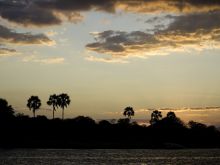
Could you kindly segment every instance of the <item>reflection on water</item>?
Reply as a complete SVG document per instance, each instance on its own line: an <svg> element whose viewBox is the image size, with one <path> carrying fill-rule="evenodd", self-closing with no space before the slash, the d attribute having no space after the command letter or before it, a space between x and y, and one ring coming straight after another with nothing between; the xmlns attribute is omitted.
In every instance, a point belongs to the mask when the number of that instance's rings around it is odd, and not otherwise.
<svg viewBox="0 0 220 165"><path fill-rule="evenodd" d="M70 165L74 164L78 165L89 164L95 165L96 164L125 164L134 165L138 164L143 165L160 165L164 164L167 165L174 164L181 165L185 164L190 165L207 165L205 164L214 165L220 165L220 150L216 149L192 150L149 150L145 149L129 150L123 150L101 149L88 150L76 149L66 149L68 150L60 149L51 149L23 150L19 150L0 150L0 165L55 165Z"/></svg>

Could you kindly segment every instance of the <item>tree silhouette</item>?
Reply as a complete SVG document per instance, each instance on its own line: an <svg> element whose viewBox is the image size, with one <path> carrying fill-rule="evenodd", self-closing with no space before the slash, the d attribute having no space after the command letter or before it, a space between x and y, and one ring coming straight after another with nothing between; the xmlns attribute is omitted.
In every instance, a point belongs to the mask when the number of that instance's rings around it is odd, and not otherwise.
<svg viewBox="0 0 220 165"><path fill-rule="evenodd" d="M33 113L34 119L35 117L35 111L39 109L41 105L41 100L37 97L39 96L32 96L28 99L27 103L27 107L34 112Z"/></svg>
<svg viewBox="0 0 220 165"><path fill-rule="evenodd" d="M171 111L167 113L167 118L174 119L176 118L176 116L174 112Z"/></svg>
<svg viewBox="0 0 220 165"><path fill-rule="evenodd" d="M70 103L71 101L68 95L63 93L59 95L58 98L58 107L59 105L62 109L62 119L64 119L64 108L68 108L67 107Z"/></svg>
<svg viewBox="0 0 220 165"><path fill-rule="evenodd" d="M207 127L205 124L193 121L189 121L188 124L188 126L192 129L198 129L196 130L202 129L206 129Z"/></svg>
<svg viewBox="0 0 220 165"><path fill-rule="evenodd" d="M150 125L151 124L152 125L158 122L162 117L162 113L160 111L156 110L154 110L151 115Z"/></svg>
<svg viewBox="0 0 220 165"><path fill-rule="evenodd" d="M133 108L129 106L130 107L126 107L124 110L123 115L126 116L130 119L131 119L131 116L134 116L134 112Z"/></svg>
<svg viewBox="0 0 220 165"><path fill-rule="evenodd" d="M178 117L176 115L174 112L171 111L167 113L166 117L161 120L159 121L161 122L157 122L157 126L162 127L160 128L179 129L186 128L186 126L184 122Z"/></svg>
<svg viewBox="0 0 220 165"><path fill-rule="evenodd" d="M56 111L56 109L58 106L58 96L55 94L51 95L50 94L49 100L47 102L48 105L53 107L53 120L54 118L54 111Z"/></svg>
<svg viewBox="0 0 220 165"><path fill-rule="evenodd" d="M117 123L122 126L129 126L130 124L130 119L128 118L124 118L122 119L118 119Z"/></svg>
<svg viewBox="0 0 220 165"><path fill-rule="evenodd" d="M99 124L98 122L99 126L100 126L104 128L107 128L111 126L111 123L109 121L105 120L101 120L100 122L99 120Z"/></svg>
<svg viewBox="0 0 220 165"><path fill-rule="evenodd" d="M8 105L8 102L4 99L0 98L0 119L2 120L6 120L10 118L14 117L14 110L11 105Z"/></svg>

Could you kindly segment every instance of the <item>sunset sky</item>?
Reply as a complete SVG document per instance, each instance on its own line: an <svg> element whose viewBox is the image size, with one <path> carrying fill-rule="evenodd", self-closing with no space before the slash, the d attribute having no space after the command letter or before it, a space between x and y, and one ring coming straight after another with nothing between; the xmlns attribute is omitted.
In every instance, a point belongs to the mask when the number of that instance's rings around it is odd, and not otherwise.
<svg viewBox="0 0 220 165"><path fill-rule="evenodd" d="M72 101L70 106L65 111L65 117L69 118L81 115L87 115L97 119L110 119L123 117L121 113L126 106L132 106L136 112L135 118L149 120L152 109L160 109L164 116L171 108L183 121L193 120L209 124L220 124L220 0L79 0L0 0L0 97L6 99L15 108L17 112L32 115L26 106L27 99L32 95L38 95L42 102L42 107L36 115L47 115L50 119L52 115L51 107L46 106L46 102L51 94L68 93ZM61 117L61 110L57 110L55 117Z"/></svg>

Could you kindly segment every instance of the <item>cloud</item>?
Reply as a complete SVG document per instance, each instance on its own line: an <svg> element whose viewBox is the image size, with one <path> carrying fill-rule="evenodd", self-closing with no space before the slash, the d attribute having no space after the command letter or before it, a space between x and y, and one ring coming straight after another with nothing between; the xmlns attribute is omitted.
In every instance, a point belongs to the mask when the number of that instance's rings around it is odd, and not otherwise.
<svg viewBox="0 0 220 165"><path fill-rule="evenodd" d="M166 12L179 12L177 13L184 12L188 13L197 12L211 11L215 10L220 9L220 2L217 0L183 0L185 1L179 0L109 0L105 1L101 0L80 0L82 1L74 0L51 0L49 1L36 1L36 5L37 4L42 7L49 9L64 11L77 11L77 12L93 10L100 11L110 12L114 12L118 10L121 10L129 12L145 13Z"/></svg>
<svg viewBox="0 0 220 165"><path fill-rule="evenodd" d="M170 24L167 29L160 31L156 32L155 36L162 42L166 42L169 43L174 44L175 47L187 47L193 48L199 50L216 48L220 48L220 44L219 40L220 34L220 22L215 20L220 20L220 13L219 11L217 12L203 13L178 16L175 17L175 21Z"/></svg>
<svg viewBox="0 0 220 165"><path fill-rule="evenodd" d="M108 1L98 0L93 1L87 0L78 1L76 0L52 0L48 1L38 0L22 0L18 1L8 0L2 0L0 3L0 15L2 18L14 23L22 25L27 27L30 26L35 26L39 27L55 25L60 25L64 21L75 23L82 21L83 17L80 12L85 11L93 10L93 9L97 10L101 10L110 12L110 11L114 10L114 3L112 0Z"/></svg>
<svg viewBox="0 0 220 165"><path fill-rule="evenodd" d="M64 63L65 59L63 57L59 57L45 58L40 58L34 55L30 56L23 57L22 61L25 62L32 62L44 64L60 64Z"/></svg>
<svg viewBox="0 0 220 165"><path fill-rule="evenodd" d="M86 60L94 62L98 62L111 63L124 63L122 64L128 63L128 61L120 59L116 59L106 58L98 58L94 56L88 56L84 58L86 59Z"/></svg>
<svg viewBox="0 0 220 165"><path fill-rule="evenodd" d="M73 23L77 23L82 21L84 18L79 12L63 11L55 11L53 12L55 16L61 20L63 21L61 22L65 21Z"/></svg>
<svg viewBox="0 0 220 165"><path fill-rule="evenodd" d="M155 29L154 33L139 31L126 32L109 30L107 31L97 33L90 33L94 36L95 42L87 44L86 47L88 50L93 51L100 54L106 54L111 56L111 59L120 58L137 57L146 58L151 56L160 55L168 55L172 52L181 52L185 51L189 52L193 50L201 51L207 49L220 49L220 20L220 12L215 11L207 14L201 13L191 14L176 16L172 16L173 21L164 29Z"/></svg>
<svg viewBox="0 0 220 165"><path fill-rule="evenodd" d="M142 13L188 13L203 12L207 12L211 11L218 10L220 9L220 2L217 0L183 0L134 0L121 0L123 1L118 0L116 6L122 10L129 12Z"/></svg>
<svg viewBox="0 0 220 165"><path fill-rule="evenodd" d="M17 1L13 1L9 0L5 1L3 0L0 4L0 15L2 18L14 23L25 26L26 27L33 26L42 27L44 26L59 25L65 20L76 23L76 22L81 21L83 17L78 13L70 11L65 11L65 10L61 12L54 9L48 9L38 5L36 4L42 2L38 0L33 0L23 1L25 0Z"/></svg>
<svg viewBox="0 0 220 165"><path fill-rule="evenodd" d="M175 16L171 16L176 20L172 22L166 30L169 31L177 31L189 32L191 33L201 29L208 31L208 30L219 29L220 27L220 21L216 21L220 19L220 11L213 11L215 12L203 13L198 13L185 15Z"/></svg>
<svg viewBox="0 0 220 165"><path fill-rule="evenodd" d="M43 8L52 9L50 10L67 11L73 11L77 12L93 10L101 11L114 12L115 8L115 3L116 5L117 0L109 0L105 1L101 0L92 0L94 1L88 0L80 0L82 1L76 0L51 0L49 1L36 1L36 4Z"/></svg>
<svg viewBox="0 0 220 165"><path fill-rule="evenodd" d="M94 11L113 13L121 12L144 13L149 13L153 14L158 13L168 14L167 19L173 20L164 26L165 22L157 19L147 21L146 23L158 22L160 23L155 25L151 32L149 30L143 31L138 30L129 32L117 31L110 30L93 34L95 41L86 45L87 50L101 54L109 55L111 57L105 58L98 58L95 56L90 56L86 57L87 60L92 61L112 63L127 63L129 57L147 58L151 56L160 55L168 55L172 52L197 50L200 51L206 49L216 49L220 48L220 20L220 0L133 0L50 0L0 0L0 17L9 21L26 27L33 26L41 27L45 26L58 25L65 21L76 23L83 20L83 12ZM55 41L53 41L43 34L19 33L0 25L0 43L27 45L32 44L53 45Z"/></svg>
<svg viewBox="0 0 220 165"><path fill-rule="evenodd" d="M47 45L49 46L54 44L54 41L50 40L48 37L43 34L39 34L23 33L18 33L8 28L1 25L0 26L0 43L16 44L25 45L36 44Z"/></svg>
<svg viewBox="0 0 220 165"><path fill-rule="evenodd" d="M129 33L127 32L115 31L109 30L111 31L106 31L99 33L93 34L94 38L95 38L96 42L92 43L86 45L86 48L91 51L96 51L94 52L110 55L114 58L119 58L117 57L126 58L129 56L137 57L141 57L145 56L142 54L148 54L150 50L155 50L155 46L158 47L159 42L154 36L154 35L139 31L134 31Z"/></svg>
<svg viewBox="0 0 220 165"><path fill-rule="evenodd" d="M218 112L220 111L220 107L190 107L188 108L159 108L160 112L161 111L169 112L170 111L182 113L180 112Z"/></svg>
<svg viewBox="0 0 220 165"><path fill-rule="evenodd" d="M41 27L42 26L57 25L61 24L62 21L57 17L50 11L44 10L33 7L31 8L21 8L5 9L1 9L1 11L0 13L2 18L14 23L22 25L27 27L30 26L37 26Z"/></svg>
<svg viewBox="0 0 220 165"><path fill-rule="evenodd" d="M64 63L65 59L61 57L56 57L54 58L41 59L35 62L38 62L46 64L60 64Z"/></svg>
<svg viewBox="0 0 220 165"><path fill-rule="evenodd" d="M130 57L134 57L145 58L150 56L159 55L167 55L169 51L173 51L173 46L168 43L158 40L155 35L140 31L127 32L115 31L104 31L94 36L96 42L90 43L86 45L86 47L89 51L93 51L100 54L105 54L110 55L112 59L119 58L124 59Z"/></svg>
<svg viewBox="0 0 220 165"><path fill-rule="evenodd" d="M42 34L21 33L20 33L8 28L1 25L0 26L0 57L13 56L14 56L20 53L18 52L14 49L7 48L8 45L37 45L43 45L50 46L55 44L55 42L47 37L46 35ZM36 59L34 58L34 61L37 62L49 64L56 63L61 63L65 60L60 58L44 59ZM26 57L26 60L24 57L24 62L25 60L27 61L33 58L31 55L30 57ZM7 46L3 48L2 46Z"/></svg>
<svg viewBox="0 0 220 165"><path fill-rule="evenodd" d="M68 21L76 23L82 21L83 17L81 14L82 12L91 11L96 11L112 13L119 11L137 13L178 13L176 14L185 13L193 13L206 12L220 10L220 0L156 0L79 0L18 0L0 0L0 16L5 19L12 22L25 26L42 26L59 25L64 21Z"/></svg>
<svg viewBox="0 0 220 165"><path fill-rule="evenodd" d="M40 8L36 5L35 4L36 1L32 0L24 0L16 1L8 0L4 0L0 2L0 15L2 18L15 23L25 26L44 26L61 24L62 21L58 18L56 17L52 11L43 9L44 8Z"/></svg>
<svg viewBox="0 0 220 165"><path fill-rule="evenodd" d="M0 57L6 57L13 56L17 54L16 50L12 49L4 48L0 48Z"/></svg>

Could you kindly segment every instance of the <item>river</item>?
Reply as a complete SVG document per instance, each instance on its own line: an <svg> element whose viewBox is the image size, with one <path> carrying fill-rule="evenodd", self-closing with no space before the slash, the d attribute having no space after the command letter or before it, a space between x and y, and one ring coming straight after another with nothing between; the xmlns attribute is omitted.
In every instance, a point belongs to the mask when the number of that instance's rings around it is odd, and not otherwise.
<svg viewBox="0 0 220 165"><path fill-rule="evenodd" d="M173 164L178 165L220 165L220 149L201 149L167 150L161 150L139 149L77 149L14 149L12 150L0 150L0 165L90 165L100 165L111 164L113 165L118 164L141 165L169 165Z"/></svg>

